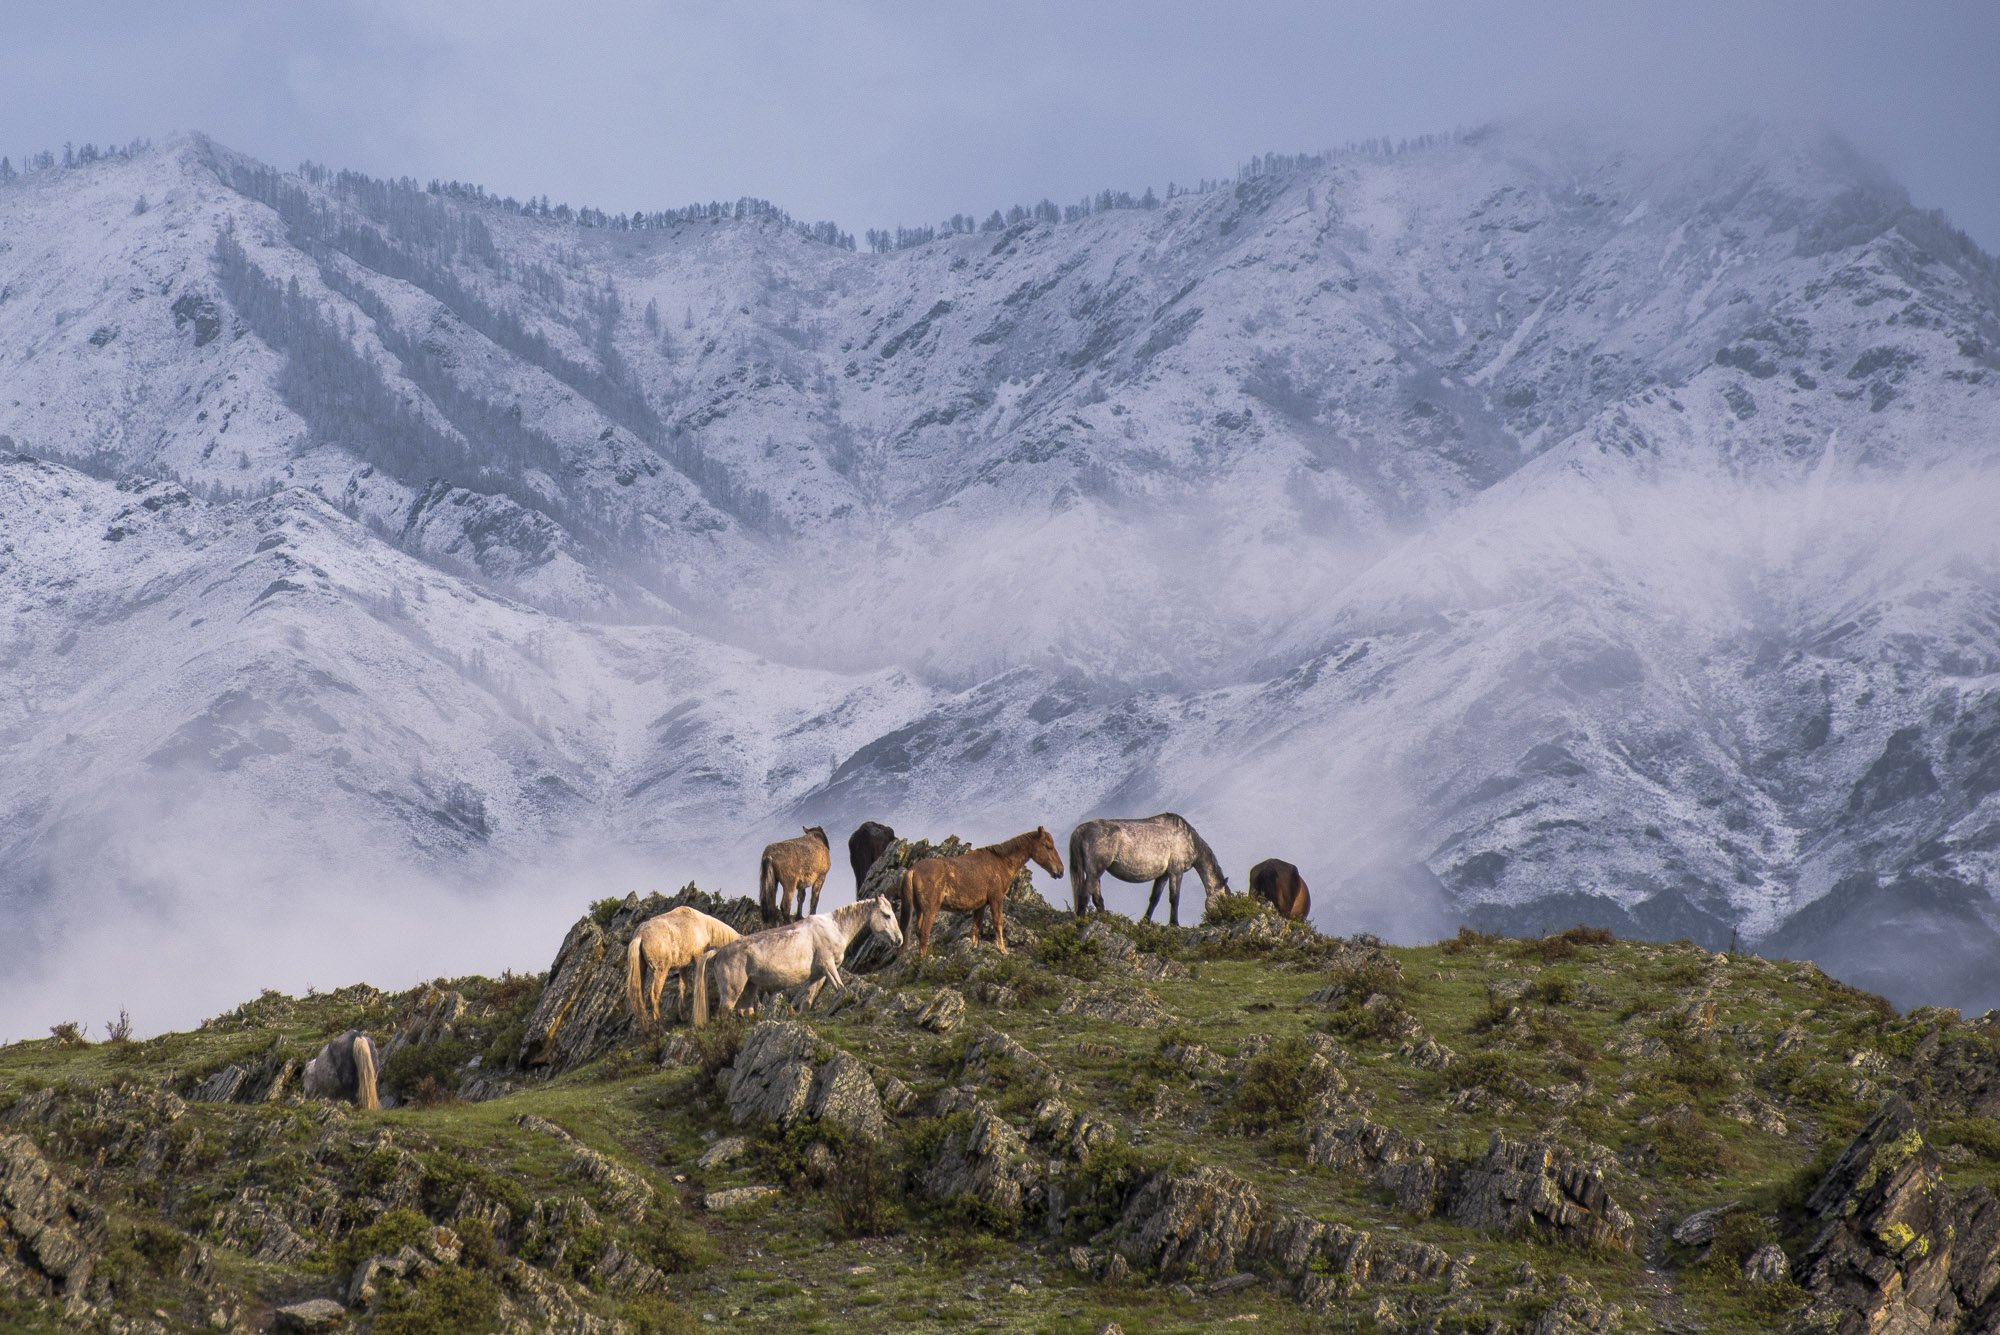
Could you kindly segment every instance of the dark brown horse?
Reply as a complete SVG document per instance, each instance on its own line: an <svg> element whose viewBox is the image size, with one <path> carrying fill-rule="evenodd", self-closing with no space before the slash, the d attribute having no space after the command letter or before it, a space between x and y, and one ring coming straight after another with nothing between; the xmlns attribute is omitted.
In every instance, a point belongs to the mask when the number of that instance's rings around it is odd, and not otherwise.
<svg viewBox="0 0 2000 1335"><path fill-rule="evenodd" d="M978 848L960 856L925 858L904 871L901 896L913 923L918 955L927 954L936 916L941 907L972 914L971 932L975 944L980 938L980 913L990 913L997 947L1004 955L1004 901L1006 892L1025 863L1031 858L1054 878L1063 876L1063 864L1050 833L1040 827L995 845Z"/></svg>
<svg viewBox="0 0 2000 1335"><path fill-rule="evenodd" d="M1305 921L1311 908L1308 888L1295 865L1273 857L1257 864L1250 871L1250 890L1252 895L1271 904L1282 918L1292 921Z"/></svg>
<svg viewBox="0 0 2000 1335"><path fill-rule="evenodd" d="M887 825L870 820L863 823L850 835L848 846L858 896L868 872L896 838L895 832Z"/></svg>

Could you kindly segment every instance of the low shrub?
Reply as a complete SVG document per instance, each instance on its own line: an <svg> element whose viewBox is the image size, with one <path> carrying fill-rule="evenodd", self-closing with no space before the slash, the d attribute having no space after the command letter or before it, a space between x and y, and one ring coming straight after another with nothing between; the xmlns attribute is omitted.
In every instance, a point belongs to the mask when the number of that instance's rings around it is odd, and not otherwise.
<svg viewBox="0 0 2000 1335"><path fill-rule="evenodd" d="M890 1231L899 1213L896 1189L896 1175L882 1151L873 1142L863 1141L850 1145L835 1157L834 1166L826 1178L825 1193L836 1226L846 1238L879 1236Z"/></svg>
<svg viewBox="0 0 2000 1335"><path fill-rule="evenodd" d="M434 1106L455 1096L463 1067L474 1055L471 1044L463 1038L451 1037L424 1044L406 1044L397 1048L383 1065L378 1079L382 1088L405 1102L418 1102L420 1090L427 1090L431 1101L422 1106Z"/></svg>
<svg viewBox="0 0 2000 1335"><path fill-rule="evenodd" d="M1084 938L1076 922L1067 922L1042 935L1033 948L1034 958L1046 968L1083 981L1093 981L1102 975L1104 966L1102 948L1096 940Z"/></svg>
<svg viewBox="0 0 2000 1335"><path fill-rule="evenodd" d="M464 1331L497 1329L502 1295L491 1273L454 1266L439 1268L412 1283L392 1282L386 1285L368 1326L373 1335L453 1335Z"/></svg>
<svg viewBox="0 0 2000 1335"><path fill-rule="evenodd" d="M1280 1040L1249 1060L1220 1121L1232 1129L1263 1133L1304 1117L1337 1077L1326 1057L1303 1038L1294 1037Z"/></svg>
<svg viewBox="0 0 2000 1335"><path fill-rule="evenodd" d="M1440 943L1440 950L1447 955L1459 955L1476 948L1489 947L1495 945L1503 939L1500 935L1478 931L1468 926L1461 926L1454 937L1447 939Z"/></svg>
<svg viewBox="0 0 2000 1335"><path fill-rule="evenodd" d="M1546 963L1553 963L1575 958L1586 948L1610 946L1615 943L1615 935L1608 929L1579 925L1563 931L1519 942L1515 953L1522 958L1536 958Z"/></svg>

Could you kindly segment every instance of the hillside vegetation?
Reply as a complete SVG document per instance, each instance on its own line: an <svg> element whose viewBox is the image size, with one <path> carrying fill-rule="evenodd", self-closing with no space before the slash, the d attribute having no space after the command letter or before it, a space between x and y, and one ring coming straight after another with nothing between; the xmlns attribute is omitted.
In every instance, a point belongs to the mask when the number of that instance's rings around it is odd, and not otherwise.
<svg viewBox="0 0 2000 1335"><path fill-rule="evenodd" d="M623 945L637 921L679 900L744 920L754 910L688 889L673 899L605 901L573 928L548 976L446 979L393 996L362 985L296 999L271 992L186 1034L88 1043L73 1031L0 1049L0 1327L25 1330L867 1330L1172 1331L1240 1323L1261 1331L1693 1331L1990 1329L1999 1263L2000 1027L1935 1009L1904 1014L1805 965L1573 931L1525 941L1470 933L1420 949L1325 937L1236 898L1193 929L1070 916L1023 895L1009 909L1010 956L953 937L928 957L768 1000L757 1017L641 1035L621 1009ZM377 1036L391 1108L369 1112L300 1098L296 1070L328 1037L356 1025Z"/></svg>

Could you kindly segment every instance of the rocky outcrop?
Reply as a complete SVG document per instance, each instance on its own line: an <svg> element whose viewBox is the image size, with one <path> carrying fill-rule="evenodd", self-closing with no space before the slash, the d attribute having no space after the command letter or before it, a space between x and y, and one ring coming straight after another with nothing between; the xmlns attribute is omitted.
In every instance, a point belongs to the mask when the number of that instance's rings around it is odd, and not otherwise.
<svg viewBox="0 0 2000 1335"><path fill-rule="evenodd" d="M1517 1142L1496 1131L1490 1138L1487 1154L1456 1176L1446 1213L1457 1224L1506 1232L1534 1232L1571 1245L1630 1248L1637 1232L1635 1220L1609 1196L1603 1166L1578 1161L1554 1145L1542 1142Z"/></svg>
<svg viewBox="0 0 2000 1335"><path fill-rule="evenodd" d="M1901 1335L1947 1335L1994 1330L2000 1316L2000 1204L1983 1186L1955 1194L1945 1185L1941 1162L1924 1140L1911 1107L1900 1096L1889 1099L1808 1197L1807 1206L1820 1227L1795 1271L1813 1297L1816 1317L1838 1335L1868 1335L1889 1330Z"/></svg>
<svg viewBox="0 0 2000 1335"><path fill-rule="evenodd" d="M1316 1165L1358 1173L1388 1192L1403 1211L1427 1217L1441 1209L1451 1178L1449 1167L1431 1154L1422 1141L1362 1118L1343 1124L1318 1123L1309 1132L1308 1161Z"/></svg>
<svg viewBox="0 0 2000 1335"><path fill-rule="evenodd" d="M920 1169L923 1192L938 1202L970 1204L992 1224L1018 1223L1039 1183L1039 1175L1030 1158L1026 1141L995 1109L974 1097L962 1097L945 1114L945 1131L926 1164Z"/></svg>
<svg viewBox="0 0 2000 1335"><path fill-rule="evenodd" d="M864 1062L820 1040L811 1028L798 1021L772 1020L758 1023L746 1038L726 1076L727 1102L732 1119L740 1125L773 1124L786 1128L803 1119L824 1122L866 1139L877 1139L887 1132L888 1120L874 1080Z"/></svg>
<svg viewBox="0 0 2000 1335"><path fill-rule="evenodd" d="M89 1307L86 1290L104 1242L105 1224L101 1211L62 1179L30 1139L16 1134L0 1134L0 1290L58 1301L68 1316L76 1317Z"/></svg>
<svg viewBox="0 0 2000 1335"><path fill-rule="evenodd" d="M1116 1228L1116 1247L1132 1261L1156 1267L1163 1275L1194 1273L1211 1280L1238 1272L1259 1221L1261 1202L1255 1187L1225 1169L1205 1165L1183 1176L1160 1172L1149 1178L1131 1198Z"/></svg>
<svg viewBox="0 0 2000 1335"><path fill-rule="evenodd" d="M594 912L577 921L566 935L552 963L542 995L526 1022L517 1055L518 1064L560 1074L597 1058L635 1031L625 992L626 949L636 928L647 919L686 903L743 931L755 931L759 925L757 906L747 898L726 899L699 891L691 884L671 897L654 894L642 900L634 893L607 913Z"/></svg>

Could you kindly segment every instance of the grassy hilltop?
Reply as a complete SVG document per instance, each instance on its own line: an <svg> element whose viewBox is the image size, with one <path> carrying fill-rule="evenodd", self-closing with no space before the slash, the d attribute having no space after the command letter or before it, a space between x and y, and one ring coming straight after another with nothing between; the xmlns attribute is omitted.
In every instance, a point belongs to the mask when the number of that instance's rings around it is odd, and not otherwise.
<svg viewBox="0 0 2000 1335"><path fill-rule="evenodd" d="M1999 1268L2000 1028L1931 1009L1905 1015L1804 965L1575 931L1532 941L1471 935L1416 949L1323 937L1234 899L1201 928L1169 929L1106 916L1084 926L1030 899L1010 909L1011 955L945 940L931 957L769 1003L757 1019L644 1036L609 1002L631 926L667 900L604 903L573 931L549 977L444 980L394 996L361 986L299 999L269 993L195 1030L132 1043L57 1037L0 1048L0 1328L27 1330L1051 1331L1252 1329L1262 1331L1756 1331L1877 1328L1885 1312L1913 1331L1986 1329ZM384 1088L401 1106L368 1113L298 1098L296 1068L330 1036L354 1025L385 1041Z"/></svg>

